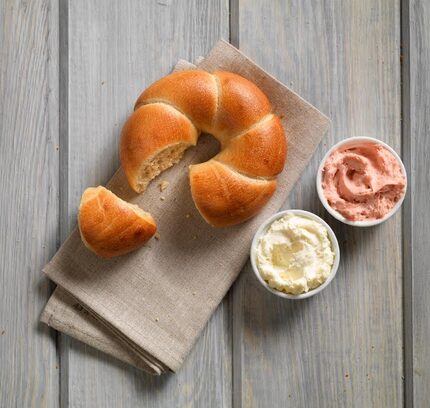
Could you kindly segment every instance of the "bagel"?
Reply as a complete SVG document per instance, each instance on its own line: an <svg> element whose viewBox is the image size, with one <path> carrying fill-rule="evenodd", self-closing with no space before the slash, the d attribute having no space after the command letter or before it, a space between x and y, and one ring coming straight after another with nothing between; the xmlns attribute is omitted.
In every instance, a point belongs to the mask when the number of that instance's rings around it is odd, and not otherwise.
<svg viewBox="0 0 430 408"><path fill-rule="evenodd" d="M93 188L87 188L82 195L78 217L78 225L82 241L86 247L99 256L107 258L124 254L134 250L141 246L155 234L156 230L156 225L154 220L150 214L142 210L136 205L126 202L104 187L100 186Z"/></svg>
<svg viewBox="0 0 430 408"><path fill-rule="evenodd" d="M272 106L262 91L250 81L234 73L219 71L212 73L200 70L189 70L171 74L155 82L140 95L136 102L134 112L127 120L122 131L120 141L120 160L130 186L138 193L143 193L149 182L163 171L180 161L186 149L196 144L201 132L212 134L220 143L221 151L207 162L190 166L190 183L193 200L202 217L212 226L221 227L237 224L255 216L267 202L276 190L276 176L283 170L287 151L287 142L280 119L272 113Z"/></svg>

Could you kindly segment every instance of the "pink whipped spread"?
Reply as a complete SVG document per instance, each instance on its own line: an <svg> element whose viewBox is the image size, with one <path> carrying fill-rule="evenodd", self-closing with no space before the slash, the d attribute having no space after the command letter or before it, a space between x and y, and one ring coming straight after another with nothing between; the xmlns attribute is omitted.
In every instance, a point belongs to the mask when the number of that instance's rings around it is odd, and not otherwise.
<svg viewBox="0 0 430 408"><path fill-rule="evenodd" d="M330 206L349 220L354 221L374 220L382 218L389 213L405 192L406 180L398 161L389 150L379 144L371 142L359 142L355 144L343 146L333 152L326 161L323 169L322 184L324 194Z"/></svg>

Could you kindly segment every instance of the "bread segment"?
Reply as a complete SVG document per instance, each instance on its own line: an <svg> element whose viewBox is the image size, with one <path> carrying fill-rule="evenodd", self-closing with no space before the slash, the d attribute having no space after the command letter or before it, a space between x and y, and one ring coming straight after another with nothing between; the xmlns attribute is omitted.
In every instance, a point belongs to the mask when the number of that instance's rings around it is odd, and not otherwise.
<svg viewBox="0 0 430 408"><path fill-rule="evenodd" d="M275 191L277 183L276 180L265 180L253 179L240 174L221 163L211 159L210 161L196 165L190 166L190 182L192 195L195 205L204 219L213 226L218 227L222 227L240 223L254 216L268 201Z"/></svg>
<svg viewBox="0 0 430 408"><path fill-rule="evenodd" d="M271 115L268 119L261 121L249 131L230 140L225 147L215 158L215 159L224 163L249 176L255 177L268 178L274 177L280 173L284 166L286 151L286 141L283 128L281 122L277 116Z"/></svg>
<svg viewBox="0 0 430 408"><path fill-rule="evenodd" d="M107 258L124 254L134 250L141 246L156 233L156 225L151 215L138 207L132 204L126 202L104 187L100 186L95 188L89 188L84 191L79 208L78 223L82 240L87 247L99 256Z"/></svg>
<svg viewBox="0 0 430 408"><path fill-rule="evenodd" d="M194 125L181 113L172 107L162 103L156 103L140 106L129 118L123 127L120 145L120 156L121 162L130 184L135 191L140 193L144 191L149 181L161 172L179 161L186 148L196 144L198 132ZM167 148L168 155L164 154ZM158 157L161 153L162 157Z"/></svg>
<svg viewBox="0 0 430 408"><path fill-rule="evenodd" d="M271 106L269 101L260 89L254 84L241 76L228 72L218 71L213 73L218 82L219 96L218 108L213 126L212 133L223 142L228 140L233 137L246 131L265 116L271 112Z"/></svg>
<svg viewBox="0 0 430 408"><path fill-rule="evenodd" d="M217 85L215 79L210 73L200 70L190 70L171 74L158 80L143 92L139 97L135 105L135 109L144 104L160 101L169 103L187 116L199 130L210 133L212 129L212 124L217 108Z"/></svg>

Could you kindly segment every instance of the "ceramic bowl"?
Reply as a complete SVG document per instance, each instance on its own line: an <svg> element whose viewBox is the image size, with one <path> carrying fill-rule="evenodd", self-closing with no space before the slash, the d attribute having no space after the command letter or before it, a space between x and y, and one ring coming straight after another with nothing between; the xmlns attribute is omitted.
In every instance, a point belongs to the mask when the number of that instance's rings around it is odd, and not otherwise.
<svg viewBox="0 0 430 408"><path fill-rule="evenodd" d="M328 286L335 276L339 266L340 258L340 251L338 241L331 227L321 218L315 214L303 210L293 209L279 212L275 214L263 223L256 232L251 245L250 257L253 270L258 280L265 289L275 295L285 299L298 300L308 298L315 295L323 290ZM332 248L335 254L335 257L331 272L329 276L325 282L316 288L309 290L308 292L296 295L287 293L271 288L265 280L261 276L257 266L256 257L256 250L261 236L265 234L267 230L273 222L288 214L293 214L309 218L323 225L327 229L329 238L331 242Z"/></svg>
<svg viewBox="0 0 430 408"><path fill-rule="evenodd" d="M316 180L316 186L319 198L326 210L335 218L345 224L358 227L371 227L383 223L396 213L402 205L406 194L407 184L407 180L406 171L403 162L394 149L385 143L377 139L363 136L353 137L343 140L331 147L322 160L318 169ZM347 219L333 208L329 204L324 194L322 186L322 175L325 162L328 158L336 149L350 145L352 146L362 142L371 142L379 144L383 146L396 158L405 177L406 181L405 189L403 195L394 206L391 211L386 214L383 218L365 221L352 221Z"/></svg>

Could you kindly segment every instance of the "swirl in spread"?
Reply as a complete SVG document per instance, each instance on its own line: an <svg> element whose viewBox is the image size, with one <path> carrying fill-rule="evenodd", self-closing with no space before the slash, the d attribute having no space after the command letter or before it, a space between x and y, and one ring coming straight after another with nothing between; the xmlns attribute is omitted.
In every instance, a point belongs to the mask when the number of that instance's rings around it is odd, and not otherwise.
<svg viewBox="0 0 430 408"><path fill-rule="evenodd" d="M343 146L332 153L326 161L323 169L322 184L324 194L330 206L349 220L354 221L373 220L382 218L389 213L405 192L406 179L398 161L391 152L382 145L372 142L361 142L357 144Z"/></svg>

